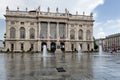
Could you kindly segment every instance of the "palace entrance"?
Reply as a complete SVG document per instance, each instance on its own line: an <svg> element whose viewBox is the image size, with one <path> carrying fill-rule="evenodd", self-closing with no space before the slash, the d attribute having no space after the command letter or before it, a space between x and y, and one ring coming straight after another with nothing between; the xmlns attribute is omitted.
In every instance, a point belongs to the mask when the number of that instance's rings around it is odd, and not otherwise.
<svg viewBox="0 0 120 80"><path fill-rule="evenodd" d="M50 49L51 47L51 52L55 52L56 48L56 43L55 42L51 42L51 46Z"/></svg>
<svg viewBox="0 0 120 80"><path fill-rule="evenodd" d="M46 42L42 42L41 45L41 51L43 51L43 45L46 45L47 48L47 43Z"/></svg>

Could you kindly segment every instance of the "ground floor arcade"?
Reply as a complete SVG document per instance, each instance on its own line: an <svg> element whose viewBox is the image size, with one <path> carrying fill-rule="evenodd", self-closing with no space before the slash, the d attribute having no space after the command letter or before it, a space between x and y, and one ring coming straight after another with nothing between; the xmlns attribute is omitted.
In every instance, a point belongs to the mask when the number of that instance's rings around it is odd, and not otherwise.
<svg viewBox="0 0 120 80"><path fill-rule="evenodd" d="M46 40L42 41L43 40L39 41L38 40L34 41L6 41L6 46L7 44L6 49L7 50L8 48L11 52L12 50L15 51L20 51L24 50L25 51L32 50L36 52L36 51L39 52L37 51L41 52L43 49L43 45L46 45L48 51L49 50L50 51L54 49L57 53L57 51L62 51L60 50L65 51L73 51L78 50L78 46L80 46L82 51L89 51L93 49L93 42L89 41L83 41L85 42L81 41L44 41Z"/></svg>

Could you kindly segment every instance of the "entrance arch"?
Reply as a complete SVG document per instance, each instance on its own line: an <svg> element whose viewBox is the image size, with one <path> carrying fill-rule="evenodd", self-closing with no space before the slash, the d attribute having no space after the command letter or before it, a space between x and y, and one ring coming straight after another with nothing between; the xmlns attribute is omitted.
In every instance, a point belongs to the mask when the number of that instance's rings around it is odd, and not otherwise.
<svg viewBox="0 0 120 80"><path fill-rule="evenodd" d="M43 51L43 45L46 45L47 47L47 43L46 42L42 42L41 45L41 51Z"/></svg>
<svg viewBox="0 0 120 80"><path fill-rule="evenodd" d="M65 43L63 42L61 42L60 45L61 50L64 51L65 51Z"/></svg>
<svg viewBox="0 0 120 80"><path fill-rule="evenodd" d="M51 42L51 46L50 49L51 47L51 52L55 52L56 48L56 43L55 42Z"/></svg>

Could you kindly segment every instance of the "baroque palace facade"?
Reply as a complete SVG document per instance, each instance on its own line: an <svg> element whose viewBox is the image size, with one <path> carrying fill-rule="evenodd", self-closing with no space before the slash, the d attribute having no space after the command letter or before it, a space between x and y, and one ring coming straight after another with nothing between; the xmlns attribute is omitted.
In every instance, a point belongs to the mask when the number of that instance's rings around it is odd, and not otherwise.
<svg viewBox="0 0 120 80"><path fill-rule="evenodd" d="M66 8L64 13L59 13L58 8L56 8L56 12L50 12L50 8L48 6L47 12L44 12L40 10L40 7L37 8L39 9L29 11L28 12L27 7L25 11L20 11L18 7L17 10L9 10L9 7L6 7L6 14L4 15L6 18L6 37L5 42L6 46L6 50L8 49L14 51L26 51L31 49L34 51L42 51L43 47L43 45L45 45L48 47L46 48L50 50L55 47L56 51L61 51L61 49L65 50L66 51L71 51L76 49L77 50L79 45L80 46L81 46L82 51L88 51L92 49L93 49L93 22L94 22L93 18L93 14L87 15L83 12L83 15L79 15L77 11L75 15L69 13L69 12Z"/></svg>

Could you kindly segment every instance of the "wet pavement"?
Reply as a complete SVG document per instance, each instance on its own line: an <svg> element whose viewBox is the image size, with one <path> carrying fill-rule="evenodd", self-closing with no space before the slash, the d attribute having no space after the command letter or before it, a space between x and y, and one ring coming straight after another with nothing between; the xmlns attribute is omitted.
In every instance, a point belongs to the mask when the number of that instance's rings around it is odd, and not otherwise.
<svg viewBox="0 0 120 80"><path fill-rule="evenodd" d="M0 54L0 80L120 80L120 54L109 54L105 53L105 55L100 56L96 54L93 55L84 53L86 54L79 55L76 53L70 54L72 53L65 53L53 54L47 57L43 58L41 53L27 54L15 53L13 54Z"/></svg>

